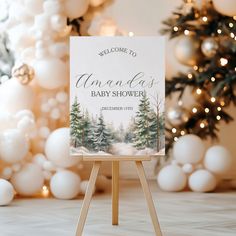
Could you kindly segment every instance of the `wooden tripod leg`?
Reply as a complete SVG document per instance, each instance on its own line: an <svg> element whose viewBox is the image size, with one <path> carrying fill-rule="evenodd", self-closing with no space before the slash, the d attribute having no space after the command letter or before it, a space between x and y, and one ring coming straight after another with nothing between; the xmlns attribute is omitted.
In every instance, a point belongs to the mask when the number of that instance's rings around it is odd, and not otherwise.
<svg viewBox="0 0 236 236"><path fill-rule="evenodd" d="M80 213L79 221L78 222L76 232L76 236L82 236L83 229L84 227L88 212L95 185L96 180L98 175L99 170L101 166L101 162L99 161L95 161L93 165L92 171L90 177L86 192L83 202L82 207Z"/></svg>
<svg viewBox="0 0 236 236"><path fill-rule="evenodd" d="M160 236L162 235L160 227L158 220L157 214L155 208L155 207L150 190L148 184L145 174L144 168L142 162L140 161L136 161L137 172L138 172L139 177L143 190L147 203L154 228L156 236Z"/></svg>
<svg viewBox="0 0 236 236"><path fill-rule="evenodd" d="M112 225L118 225L119 221L119 161L113 161L112 164Z"/></svg>

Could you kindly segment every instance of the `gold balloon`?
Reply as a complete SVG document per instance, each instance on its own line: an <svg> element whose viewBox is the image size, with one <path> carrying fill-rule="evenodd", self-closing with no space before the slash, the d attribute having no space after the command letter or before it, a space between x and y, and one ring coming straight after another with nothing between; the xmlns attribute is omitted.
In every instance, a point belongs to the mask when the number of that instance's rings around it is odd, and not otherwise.
<svg viewBox="0 0 236 236"><path fill-rule="evenodd" d="M25 85L29 83L33 78L34 76L34 72L33 68L26 64L22 63L21 64L15 65L12 70L12 77L17 78L20 82L21 84Z"/></svg>
<svg viewBox="0 0 236 236"><path fill-rule="evenodd" d="M184 108L180 106L175 106L177 107L172 107L168 109L167 114L167 118L170 123L175 126L176 125L178 126L185 123L189 120L189 115L188 111Z"/></svg>
<svg viewBox="0 0 236 236"><path fill-rule="evenodd" d="M198 60L201 55L200 48L200 43L199 39L193 36L181 36L177 42L175 48L175 55L178 61L183 64L185 65L192 66L196 65Z"/></svg>
<svg viewBox="0 0 236 236"><path fill-rule="evenodd" d="M202 43L201 48L203 54L208 57L212 57L215 56L216 53L219 47L218 44L214 38L210 37L205 39L204 39Z"/></svg>

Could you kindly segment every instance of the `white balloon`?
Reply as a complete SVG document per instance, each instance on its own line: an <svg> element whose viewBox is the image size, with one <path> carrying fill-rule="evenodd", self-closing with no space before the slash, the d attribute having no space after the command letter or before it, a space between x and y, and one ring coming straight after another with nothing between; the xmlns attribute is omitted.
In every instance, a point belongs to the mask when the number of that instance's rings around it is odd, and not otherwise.
<svg viewBox="0 0 236 236"><path fill-rule="evenodd" d="M85 14L88 8L89 4L89 0L68 0L66 1L65 2L65 10L66 16L68 16L70 18L78 18Z"/></svg>
<svg viewBox="0 0 236 236"><path fill-rule="evenodd" d="M158 183L161 189L165 191L180 191L184 189L186 185L187 181L187 178L182 169L182 168L176 165L170 165L163 167L160 171L158 177L157 176Z"/></svg>
<svg viewBox="0 0 236 236"><path fill-rule="evenodd" d="M2 206L10 204L14 197L14 189L11 183L3 179L0 179L0 206Z"/></svg>
<svg viewBox="0 0 236 236"><path fill-rule="evenodd" d="M44 1L43 7L44 11L44 13L45 13L50 16L54 14L57 14L62 12L63 8L62 2L61 4L59 1Z"/></svg>
<svg viewBox="0 0 236 236"><path fill-rule="evenodd" d="M62 61L59 59L53 58L45 59L35 61L34 67L35 71L35 78L38 82L41 87L48 89L55 89L66 85L68 78L68 70L66 65L67 64Z"/></svg>
<svg viewBox="0 0 236 236"><path fill-rule="evenodd" d="M33 156L33 162L38 165L38 166L43 167L45 161L46 163L47 160L44 154L40 153L37 153L37 154Z"/></svg>
<svg viewBox="0 0 236 236"><path fill-rule="evenodd" d="M32 15L35 15L41 13L43 9L43 4L44 0L24 0L24 5Z"/></svg>
<svg viewBox="0 0 236 236"><path fill-rule="evenodd" d="M50 20L52 29L53 29L59 32L61 31L66 27L67 23L67 18L64 16L57 14L56 15L52 15Z"/></svg>
<svg viewBox="0 0 236 236"><path fill-rule="evenodd" d="M69 145L70 140L69 137L69 128L59 128L51 133L48 138L46 142L45 149L45 153L47 157L52 163L58 167L61 167L66 168L71 167L75 165L79 162L79 158L72 157L70 156Z"/></svg>
<svg viewBox="0 0 236 236"><path fill-rule="evenodd" d="M195 167L191 164L187 163L188 164L184 164L182 168L184 172L184 173L189 174L193 172L194 168Z"/></svg>
<svg viewBox="0 0 236 236"><path fill-rule="evenodd" d="M224 15L231 16L232 16L232 17L236 15L236 1L234 0L223 0L225 1L219 0L213 0L213 4L216 10L220 13Z"/></svg>
<svg viewBox="0 0 236 236"><path fill-rule="evenodd" d="M34 100L34 93L31 87L29 86L22 85L17 79L13 78L3 83L0 87L0 110L8 111L9 112L14 113L19 111L25 109L31 110L33 108Z"/></svg>
<svg viewBox="0 0 236 236"><path fill-rule="evenodd" d="M80 186L80 190L81 194L85 195L89 182L88 180L85 180L81 182ZM95 188L94 186L93 193L94 195L95 192Z"/></svg>
<svg viewBox="0 0 236 236"><path fill-rule="evenodd" d="M47 31L49 26L50 19L49 16L48 16L44 14L38 14L40 15L36 15L34 19L35 19L34 24L35 29L45 31L43 30Z"/></svg>
<svg viewBox="0 0 236 236"><path fill-rule="evenodd" d="M35 127L35 123L34 120L33 120L27 116L23 117L19 122L18 120L17 127L23 134L28 134L32 131L33 131Z"/></svg>
<svg viewBox="0 0 236 236"><path fill-rule="evenodd" d="M202 160L205 150L204 144L203 142L198 136L190 134L191 135L186 135L179 138L178 141L176 141L173 147L173 156L178 162L179 163L184 164L191 163L189 164L194 164L198 163Z"/></svg>
<svg viewBox="0 0 236 236"><path fill-rule="evenodd" d="M90 0L90 5L93 7L97 7L103 4L106 0Z"/></svg>
<svg viewBox="0 0 236 236"><path fill-rule="evenodd" d="M11 179L11 182L17 192L18 193L23 196L32 196L38 193L42 189L44 182L44 178L42 170L38 165L30 163L26 163L19 172L14 173Z"/></svg>
<svg viewBox="0 0 236 236"><path fill-rule="evenodd" d="M205 168L212 172L212 173L221 175L225 174L230 170L232 161L232 158L228 150L222 146L213 146L207 150L204 161L204 164Z"/></svg>
<svg viewBox="0 0 236 236"><path fill-rule="evenodd" d="M22 110L20 111L15 114L15 118L19 121L21 119L25 117L28 117L33 120L35 119L33 112L29 110Z"/></svg>
<svg viewBox="0 0 236 236"><path fill-rule="evenodd" d="M50 52L52 56L59 58L61 58L69 54L69 49L67 44L65 43L54 43L56 44L52 44L49 48L49 52Z"/></svg>
<svg viewBox="0 0 236 236"><path fill-rule="evenodd" d="M13 172L12 168L8 167L6 167L2 170L1 177L7 180L9 180L11 177L13 173Z"/></svg>
<svg viewBox="0 0 236 236"><path fill-rule="evenodd" d="M216 188L217 182L215 176L210 172L206 170L202 169L203 170L198 170L194 172L193 173L189 178L189 186L192 191L199 192L208 192L212 191Z"/></svg>
<svg viewBox="0 0 236 236"><path fill-rule="evenodd" d="M80 183L81 181L79 176L73 172L72 171L64 170L65 171L60 171L55 174L54 175L51 179L50 184L50 188L52 193L56 198L63 199L72 199L76 197L79 194L80 190Z"/></svg>
<svg viewBox="0 0 236 236"><path fill-rule="evenodd" d="M15 163L21 161L26 155L28 153L29 147L28 143L25 136L18 130L16 129L10 129L4 132L3 131L0 141L0 158L5 161L9 163Z"/></svg>
<svg viewBox="0 0 236 236"><path fill-rule="evenodd" d="M8 112L2 111L0 111L0 131L3 131L10 128L15 128L16 122L12 114Z"/></svg>

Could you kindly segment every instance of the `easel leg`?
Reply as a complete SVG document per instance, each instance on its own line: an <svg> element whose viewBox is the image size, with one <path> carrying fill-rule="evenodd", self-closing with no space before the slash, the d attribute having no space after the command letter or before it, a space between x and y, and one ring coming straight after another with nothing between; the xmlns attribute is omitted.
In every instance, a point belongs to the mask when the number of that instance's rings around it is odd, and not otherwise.
<svg viewBox="0 0 236 236"><path fill-rule="evenodd" d="M149 211L152 221L156 235L156 236L160 236L162 235L156 212L155 207L150 190L148 184L145 174L144 168L142 162L140 161L136 161L137 172L138 172L139 177L144 193L146 200L148 205Z"/></svg>
<svg viewBox="0 0 236 236"><path fill-rule="evenodd" d="M101 162L99 161L95 161L93 165L93 166L89 181L85 196L83 202L82 206L78 223L76 231L76 236L82 236L83 229L84 227L88 212L91 200L93 194L93 190L95 186L95 184L99 170L101 166Z"/></svg>
<svg viewBox="0 0 236 236"><path fill-rule="evenodd" d="M119 221L119 161L113 161L112 164L112 225L118 225Z"/></svg>

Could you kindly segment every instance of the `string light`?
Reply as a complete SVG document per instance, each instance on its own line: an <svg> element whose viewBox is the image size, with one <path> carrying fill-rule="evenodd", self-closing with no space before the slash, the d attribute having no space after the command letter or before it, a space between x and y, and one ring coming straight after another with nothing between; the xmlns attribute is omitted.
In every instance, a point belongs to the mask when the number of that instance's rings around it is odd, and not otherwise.
<svg viewBox="0 0 236 236"><path fill-rule="evenodd" d="M228 60L225 58L220 58L220 62L221 66L226 66L228 64Z"/></svg>
<svg viewBox="0 0 236 236"><path fill-rule="evenodd" d="M217 107L217 110L220 111L223 109L221 107Z"/></svg>
<svg viewBox="0 0 236 236"><path fill-rule="evenodd" d="M189 79L192 79L193 77L194 76L190 73L187 75Z"/></svg>
<svg viewBox="0 0 236 236"><path fill-rule="evenodd" d="M183 130L182 129L180 133L182 136L185 135L185 131Z"/></svg>
<svg viewBox="0 0 236 236"><path fill-rule="evenodd" d="M202 91L199 87L196 91L196 92L199 96L202 92Z"/></svg>
<svg viewBox="0 0 236 236"><path fill-rule="evenodd" d="M190 31L188 30L184 30L184 34L187 35L189 35Z"/></svg>
<svg viewBox="0 0 236 236"><path fill-rule="evenodd" d="M177 141L178 139L178 137L174 137L174 141Z"/></svg>
<svg viewBox="0 0 236 236"><path fill-rule="evenodd" d="M197 113L197 111L198 111L196 107L195 106L192 110L193 113Z"/></svg>
<svg viewBox="0 0 236 236"><path fill-rule="evenodd" d="M172 128L172 133L176 133L177 132L176 128Z"/></svg>
<svg viewBox="0 0 236 236"><path fill-rule="evenodd" d="M205 126L205 125L202 121L200 124L200 128L204 128Z"/></svg>
<svg viewBox="0 0 236 236"><path fill-rule="evenodd" d="M214 82L215 82L215 77L211 77L211 81Z"/></svg>
<svg viewBox="0 0 236 236"><path fill-rule="evenodd" d="M179 100L178 103L179 106L182 106L183 105L183 101L181 100Z"/></svg>
<svg viewBox="0 0 236 236"><path fill-rule="evenodd" d="M205 108L205 113L209 113L210 109L209 111L209 108Z"/></svg>
<svg viewBox="0 0 236 236"><path fill-rule="evenodd" d="M220 101L220 105L223 106L225 106L225 102L224 101Z"/></svg>
<svg viewBox="0 0 236 236"><path fill-rule="evenodd" d="M48 197L49 195L49 190L47 186L45 184L42 188L42 191L41 192L43 197Z"/></svg>
<svg viewBox="0 0 236 236"><path fill-rule="evenodd" d="M208 18L205 16L203 16L202 19L205 23L206 22L208 21Z"/></svg>
<svg viewBox="0 0 236 236"><path fill-rule="evenodd" d="M133 32L129 32L128 35L129 37L133 37L134 35L134 33Z"/></svg>
<svg viewBox="0 0 236 236"><path fill-rule="evenodd" d="M198 70L198 66L196 65L192 67L194 68L193 69L196 71Z"/></svg>
<svg viewBox="0 0 236 236"><path fill-rule="evenodd" d="M236 16L233 16L233 19L236 20Z"/></svg>
<svg viewBox="0 0 236 236"><path fill-rule="evenodd" d="M210 99L213 104L216 100L216 98L215 97L211 97L211 99Z"/></svg>
<svg viewBox="0 0 236 236"><path fill-rule="evenodd" d="M230 29L231 27L232 29L234 25L231 21L229 24Z"/></svg>
<svg viewBox="0 0 236 236"><path fill-rule="evenodd" d="M220 120L221 118L220 114L219 116L218 114L216 117L217 120Z"/></svg>
<svg viewBox="0 0 236 236"><path fill-rule="evenodd" d="M217 33L220 34L222 33L222 30L221 29L217 29Z"/></svg>
<svg viewBox="0 0 236 236"><path fill-rule="evenodd" d="M173 30L176 32L180 29L176 26L174 26Z"/></svg>

